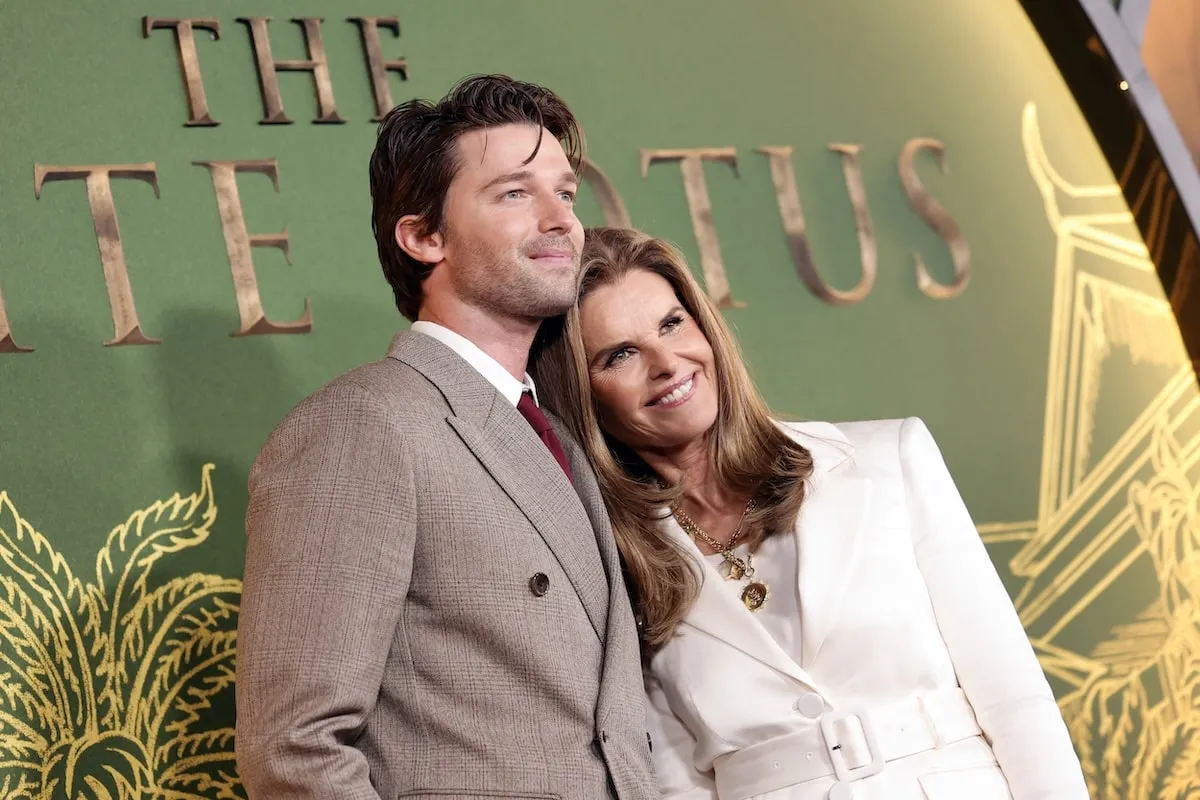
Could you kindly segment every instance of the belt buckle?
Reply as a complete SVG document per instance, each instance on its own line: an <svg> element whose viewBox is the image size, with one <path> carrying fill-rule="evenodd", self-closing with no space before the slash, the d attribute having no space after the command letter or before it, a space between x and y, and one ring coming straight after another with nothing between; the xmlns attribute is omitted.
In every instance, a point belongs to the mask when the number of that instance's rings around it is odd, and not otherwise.
<svg viewBox="0 0 1200 800"><path fill-rule="evenodd" d="M865 709L848 709L847 710L826 712L818 720L825 748L833 765L836 778L840 783L849 783L880 773L884 767L884 760ZM848 767L840 746L837 742L833 726L837 722L854 717L858 720L871 757L871 761L857 767Z"/></svg>

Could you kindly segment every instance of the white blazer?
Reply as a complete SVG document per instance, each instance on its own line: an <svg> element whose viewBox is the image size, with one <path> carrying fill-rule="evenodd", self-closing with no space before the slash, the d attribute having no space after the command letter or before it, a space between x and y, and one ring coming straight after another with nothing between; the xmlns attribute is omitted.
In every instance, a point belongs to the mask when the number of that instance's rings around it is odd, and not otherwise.
<svg viewBox="0 0 1200 800"><path fill-rule="evenodd" d="M1081 768L1055 700L1012 605L927 427L917 418L832 425L824 422L788 423L783 428L812 452L815 472L796 524L802 664L789 657L738 599L670 516L662 524L696 553L705 577L699 597L674 638L653 656L647 675L653 755L663 797L735 800L764 796L773 800L898 800L1087 799Z"/></svg>

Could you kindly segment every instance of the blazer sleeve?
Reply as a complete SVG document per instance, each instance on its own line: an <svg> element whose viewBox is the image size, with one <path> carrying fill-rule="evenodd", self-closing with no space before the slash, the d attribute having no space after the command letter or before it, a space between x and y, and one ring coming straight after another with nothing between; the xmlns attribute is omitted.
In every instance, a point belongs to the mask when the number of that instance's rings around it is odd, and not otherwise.
<svg viewBox="0 0 1200 800"><path fill-rule="evenodd" d="M350 384L333 384L305 402L281 424L262 451L250 476L246 560L238 633L236 760L249 800L334 800L380 800L369 780L368 760L354 745L376 700L410 580L415 536L412 474L405 461L391 413L365 390Z"/></svg>
<svg viewBox="0 0 1200 800"><path fill-rule="evenodd" d="M930 432L922 421L913 417L901 423L900 454L918 563L925 580L939 627L960 683L1008 781L1015 800L1087 800L1088 794L1079 762L1051 690L1013 606Z"/></svg>
<svg viewBox="0 0 1200 800"><path fill-rule="evenodd" d="M693 764L697 741L670 707L666 695L657 678L647 674L646 680L647 704L647 725L651 740L652 760L660 791L660 796L665 800L717 800L718 794L711 774L699 772Z"/></svg>

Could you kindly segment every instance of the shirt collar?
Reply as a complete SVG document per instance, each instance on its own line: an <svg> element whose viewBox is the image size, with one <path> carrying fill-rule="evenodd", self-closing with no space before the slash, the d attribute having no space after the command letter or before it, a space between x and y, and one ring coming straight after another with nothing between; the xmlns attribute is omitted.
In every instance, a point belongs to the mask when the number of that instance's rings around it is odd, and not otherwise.
<svg viewBox="0 0 1200 800"><path fill-rule="evenodd" d="M413 323L410 329L438 340L450 348L495 387L498 392L515 407L524 391L530 391L535 403L539 405L535 384L527 372L523 382L516 379L493 358L468 339L444 326L428 321L421 320Z"/></svg>

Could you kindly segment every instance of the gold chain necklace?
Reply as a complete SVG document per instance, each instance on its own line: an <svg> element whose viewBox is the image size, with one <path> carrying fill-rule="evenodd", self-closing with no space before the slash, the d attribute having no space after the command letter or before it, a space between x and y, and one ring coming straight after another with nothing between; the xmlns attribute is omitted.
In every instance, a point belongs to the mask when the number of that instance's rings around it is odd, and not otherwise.
<svg viewBox="0 0 1200 800"><path fill-rule="evenodd" d="M694 539L698 538L723 557L723 566L727 565L726 580L740 580L744 578L749 582L740 595L743 603L751 612L757 612L763 607L769 595L769 588L764 582L753 580L755 573L751 554L747 553L747 557L743 560L734 553L734 549L741 537L745 518L756 506L752 499L744 510L734 533L726 544L722 544L707 533L676 504L672 506L672 512L683 529Z"/></svg>

